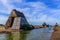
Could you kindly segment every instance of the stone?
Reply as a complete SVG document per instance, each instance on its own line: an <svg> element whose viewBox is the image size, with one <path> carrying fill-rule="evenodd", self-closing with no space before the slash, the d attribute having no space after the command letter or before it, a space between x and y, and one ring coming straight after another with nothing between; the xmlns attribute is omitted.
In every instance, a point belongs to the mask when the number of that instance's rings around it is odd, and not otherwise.
<svg viewBox="0 0 60 40"><path fill-rule="evenodd" d="M21 29L19 28L23 26L21 25L27 24L28 24L28 23L23 13L18 11L15 9L13 9L5 25L6 28L9 29L7 28L16 29Z"/></svg>

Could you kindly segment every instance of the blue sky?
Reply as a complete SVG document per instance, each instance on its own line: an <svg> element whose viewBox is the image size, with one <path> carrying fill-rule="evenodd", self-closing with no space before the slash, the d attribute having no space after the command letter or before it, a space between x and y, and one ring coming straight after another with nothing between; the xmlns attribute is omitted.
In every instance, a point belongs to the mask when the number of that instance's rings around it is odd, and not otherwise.
<svg viewBox="0 0 60 40"><path fill-rule="evenodd" d="M55 24L57 21L59 25L60 23L60 0L0 0L0 24L5 24L8 18L10 13L11 13L12 9L15 9L20 11L23 12L26 17L27 21L31 24L35 25L39 25L43 23L44 22L48 23L49 24Z"/></svg>

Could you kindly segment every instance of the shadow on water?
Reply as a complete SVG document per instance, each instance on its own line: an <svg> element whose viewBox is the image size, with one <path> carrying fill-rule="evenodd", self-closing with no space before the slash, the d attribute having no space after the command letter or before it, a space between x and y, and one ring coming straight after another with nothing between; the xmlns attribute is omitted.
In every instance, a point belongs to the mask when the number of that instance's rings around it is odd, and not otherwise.
<svg viewBox="0 0 60 40"><path fill-rule="evenodd" d="M13 32L6 34L1 34L3 35L2 37L0 33L0 40L6 40L4 39L9 40L49 40L51 35L52 35L53 29L54 28L39 28L41 29L36 29L29 31L25 31L17 32Z"/></svg>

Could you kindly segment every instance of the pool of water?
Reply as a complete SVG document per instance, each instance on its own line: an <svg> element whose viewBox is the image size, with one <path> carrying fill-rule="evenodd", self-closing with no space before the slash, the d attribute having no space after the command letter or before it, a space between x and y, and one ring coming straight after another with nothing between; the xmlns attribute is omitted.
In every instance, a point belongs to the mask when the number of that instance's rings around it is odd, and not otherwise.
<svg viewBox="0 0 60 40"><path fill-rule="evenodd" d="M26 31L16 32L12 32L7 34L5 33L1 34L3 33L0 33L0 40L49 40L51 36L53 31L53 27L48 27L50 28L46 28L34 29L30 31Z"/></svg>

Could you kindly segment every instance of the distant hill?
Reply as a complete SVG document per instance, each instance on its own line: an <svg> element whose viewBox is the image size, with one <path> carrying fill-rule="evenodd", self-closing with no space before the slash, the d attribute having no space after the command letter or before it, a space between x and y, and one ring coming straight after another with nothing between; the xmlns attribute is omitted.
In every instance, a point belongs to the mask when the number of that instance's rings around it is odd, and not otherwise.
<svg viewBox="0 0 60 40"><path fill-rule="evenodd" d="M0 26L5 26L2 24L0 24Z"/></svg>

